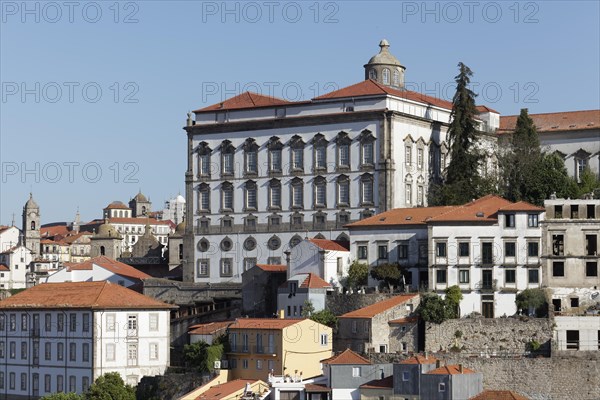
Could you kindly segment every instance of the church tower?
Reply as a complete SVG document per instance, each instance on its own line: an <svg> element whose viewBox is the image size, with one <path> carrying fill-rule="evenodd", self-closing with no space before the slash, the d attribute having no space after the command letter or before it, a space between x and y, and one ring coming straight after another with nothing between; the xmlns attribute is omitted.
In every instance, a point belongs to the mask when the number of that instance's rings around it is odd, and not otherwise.
<svg viewBox="0 0 600 400"><path fill-rule="evenodd" d="M146 196L142 194L141 189L138 194L134 198L130 200L129 204L129 208L131 208L133 212L133 217L146 217L151 211L152 203Z"/></svg>
<svg viewBox="0 0 600 400"><path fill-rule="evenodd" d="M23 209L22 220L23 222L22 227L24 238L24 244L33 254L33 258L35 259L39 257L41 248L40 247L41 236L40 231L40 210L38 205L34 200L30 192L30 197Z"/></svg>
<svg viewBox="0 0 600 400"><path fill-rule="evenodd" d="M404 89L404 77L405 67L400 63L398 59L389 52L390 45L387 40L383 39L379 44L380 52L371 58L368 63L364 65L365 71L365 80L371 79L383 85L399 90Z"/></svg>

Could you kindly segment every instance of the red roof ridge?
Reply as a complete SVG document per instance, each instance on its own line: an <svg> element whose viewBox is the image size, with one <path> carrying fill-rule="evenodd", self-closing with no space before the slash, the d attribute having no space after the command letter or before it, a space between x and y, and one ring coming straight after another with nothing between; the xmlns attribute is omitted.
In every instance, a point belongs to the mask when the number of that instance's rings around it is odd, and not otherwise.
<svg viewBox="0 0 600 400"><path fill-rule="evenodd" d="M249 108L270 107L279 105L294 104L294 102L272 96L268 96L250 91L246 91L217 103L192 111L195 113L199 113L213 111L243 109Z"/></svg>
<svg viewBox="0 0 600 400"><path fill-rule="evenodd" d="M406 302L418 296L418 294L401 294L403 295L394 296L387 299L353 311L343 314L337 318L371 318L393 307L397 306Z"/></svg>
<svg viewBox="0 0 600 400"><path fill-rule="evenodd" d="M333 240L326 239L322 239L312 238L307 240L312 243L318 247L324 250L339 251L343 251L347 252L350 250L343 246L338 242Z"/></svg>
<svg viewBox="0 0 600 400"><path fill-rule="evenodd" d="M313 273L308 273L306 278L304 280L299 286L299 287L304 288L330 288L333 286L319 276Z"/></svg>
<svg viewBox="0 0 600 400"><path fill-rule="evenodd" d="M467 368L462 367L462 373L460 370L461 366L459 365L446 365L427 372L425 373L429 374L446 375L468 374L472 374L476 373L475 371Z"/></svg>
<svg viewBox="0 0 600 400"><path fill-rule="evenodd" d="M349 348L338 354L320 361L324 364L341 365L372 365L371 361L363 357Z"/></svg>

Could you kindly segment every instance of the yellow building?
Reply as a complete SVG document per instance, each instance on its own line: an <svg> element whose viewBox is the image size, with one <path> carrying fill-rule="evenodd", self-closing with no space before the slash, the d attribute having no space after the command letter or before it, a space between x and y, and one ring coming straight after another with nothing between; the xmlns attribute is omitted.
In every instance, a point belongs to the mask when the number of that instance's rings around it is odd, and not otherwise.
<svg viewBox="0 0 600 400"><path fill-rule="evenodd" d="M320 361L331 356L332 352L332 329L309 319L267 319L239 318L228 327L230 350L228 357L228 365L231 375L230 379L255 379L268 380L270 376L288 376L292 382L320 375L322 371Z"/></svg>

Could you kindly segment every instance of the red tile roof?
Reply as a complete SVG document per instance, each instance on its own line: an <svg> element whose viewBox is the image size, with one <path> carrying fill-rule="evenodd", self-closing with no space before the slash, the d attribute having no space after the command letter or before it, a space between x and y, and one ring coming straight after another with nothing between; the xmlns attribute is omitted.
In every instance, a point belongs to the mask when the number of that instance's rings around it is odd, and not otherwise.
<svg viewBox="0 0 600 400"><path fill-rule="evenodd" d="M255 93L247 91L224 101L194 111L194 113L210 112L214 111L243 109L265 107L271 107L281 105L286 105L293 104L293 102L278 98Z"/></svg>
<svg viewBox="0 0 600 400"><path fill-rule="evenodd" d="M129 209L129 207L122 202L120 201L115 201L111 203L104 209Z"/></svg>
<svg viewBox="0 0 600 400"><path fill-rule="evenodd" d="M470 398L469 400L531 400L526 397L512 391L504 390L485 390L476 396Z"/></svg>
<svg viewBox="0 0 600 400"><path fill-rule="evenodd" d="M562 131L570 131L596 129L600 129L600 110L581 110L583 111L561 112L553 113L531 114L529 115L532 119L537 129L538 133L542 133ZM514 132L518 115L500 117L500 125L498 131L499 134Z"/></svg>
<svg viewBox="0 0 600 400"><path fill-rule="evenodd" d="M92 270L94 265L96 265L118 275L129 278L141 280L142 279L150 278L151 276L131 266L112 259L105 256L99 256L86 261L82 263L72 264L67 267L69 272L76 270Z"/></svg>
<svg viewBox="0 0 600 400"><path fill-rule="evenodd" d="M305 319L290 319L268 318L239 318L230 325L230 329L251 329L274 330L280 330L304 320Z"/></svg>
<svg viewBox="0 0 600 400"><path fill-rule="evenodd" d="M409 317L401 318L389 321L388 320L388 324L400 324L413 323L418 322L419 318L420 317L415 316L413 317Z"/></svg>
<svg viewBox="0 0 600 400"><path fill-rule="evenodd" d="M41 237L53 237L59 235L65 236L69 234L69 230L67 225L65 224L63 225L42 226L40 229L40 233Z"/></svg>
<svg viewBox="0 0 600 400"><path fill-rule="evenodd" d="M512 202L496 195L488 195L481 198L457 207L445 213L439 215L430 219L429 222L496 222L498 210L513 204Z"/></svg>
<svg viewBox="0 0 600 400"><path fill-rule="evenodd" d="M314 244L318 247L324 250L339 251L348 251L350 250L339 243L339 242L331 240L323 239L318 239L312 238L314 239L308 239L308 241Z"/></svg>
<svg viewBox="0 0 600 400"><path fill-rule="evenodd" d="M0 271L10 271L10 268L7 266L3 264L0 264Z"/></svg>
<svg viewBox="0 0 600 400"><path fill-rule="evenodd" d="M235 322L230 320L231 321L212 322L190 326L189 329L188 334L193 335L210 335L218 332L227 328L227 326Z"/></svg>
<svg viewBox="0 0 600 400"><path fill-rule="evenodd" d="M373 80L369 79L358 83L323 95L315 98L312 100L323 100L343 98L351 98L367 96L385 96L389 95L426 104L450 110L452 109L452 102L415 92L406 90L398 90L380 84Z"/></svg>
<svg viewBox="0 0 600 400"><path fill-rule="evenodd" d="M440 367L430 371L426 373L428 374L451 375L461 374L460 370L459 369L459 365L448 365L446 366ZM476 372L470 369L466 368L463 367L463 371L462 374L471 374L476 373Z"/></svg>
<svg viewBox="0 0 600 400"><path fill-rule="evenodd" d="M215 385L197 397L196 396L196 400L220 400L232 398L231 395L245 388L246 384L250 384L251 385L258 381L250 379L237 379L221 384Z"/></svg>
<svg viewBox="0 0 600 400"><path fill-rule="evenodd" d="M51 309L77 308L92 309L169 309L177 307L141 294L119 285L104 281L102 282L79 282L57 283L46 283L35 286L10 297L0 302L0 309L29 309L33 308L40 309L46 308Z"/></svg>
<svg viewBox="0 0 600 400"><path fill-rule="evenodd" d="M416 225L423 225L431 218L454 209L457 206L442 206L440 207L429 207L401 208L393 209L359 221L358 221L345 226L349 228L361 227L378 226Z"/></svg>
<svg viewBox="0 0 600 400"><path fill-rule="evenodd" d="M404 303L418 296L418 294L409 294L405 295L401 295L392 297L380 302L378 302L360 309L339 316L339 318L372 318L376 315L389 309Z"/></svg>
<svg viewBox="0 0 600 400"><path fill-rule="evenodd" d="M327 387L326 385L320 384L314 384L308 383L304 385L304 388L306 392L316 393L331 392L331 388Z"/></svg>
<svg viewBox="0 0 600 400"><path fill-rule="evenodd" d="M139 217L133 217L129 218L107 218L107 221L112 224L127 224L148 225L168 225L172 227L175 226L173 222L169 220L158 220L153 218ZM96 219L91 221L83 225L100 225L105 223L105 219Z"/></svg>
<svg viewBox="0 0 600 400"><path fill-rule="evenodd" d="M257 267L267 272L285 272L287 271L287 267L286 265L276 264L256 264Z"/></svg>
<svg viewBox="0 0 600 400"><path fill-rule="evenodd" d="M348 348L341 353L333 356L329 358L323 360L320 362L324 364L335 365L371 365L372 363L367 359L361 356Z"/></svg>
<svg viewBox="0 0 600 400"><path fill-rule="evenodd" d="M478 105L477 107L476 105L476 110L480 113L487 113L487 112L499 114L499 112L491 108L484 105Z"/></svg>
<svg viewBox="0 0 600 400"><path fill-rule="evenodd" d="M435 357L431 356L428 355L427 357L420 355L415 355L417 356L410 357L400 362L400 364L408 364L413 365L420 364L418 365L429 364L434 364L438 361Z"/></svg>
<svg viewBox="0 0 600 400"><path fill-rule="evenodd" d="M306 279L298 286L301 288L330 288L333 286L327 282L317 275L312 273L308 273Z"/></svg>
<svg viewBox="0 0 600 400"><path fill-rule="evenodd" d="M524 212L530 211L541 212L545 211L545 208L534 205L525 201L520 201L506 206L499 209L499 211L526 211Z"/></svg>
<svg viewBox="0 0 600 400"><path fill-rule="evenodd" d="M383 389L392 388L394 387L393 382L393 375L381 379L375 380L370 381L364 384L360 385L360 388L369 389Z"/></svg>
<svg viewBox="0 0 600 400"><path fill-rule="evenodd" d="M70 235L64 238L63 241L64 242L68 244L71 244L75 242L79 239L85 236L92 236L92 233L90 232L84 231L74 234Z"/></svg>

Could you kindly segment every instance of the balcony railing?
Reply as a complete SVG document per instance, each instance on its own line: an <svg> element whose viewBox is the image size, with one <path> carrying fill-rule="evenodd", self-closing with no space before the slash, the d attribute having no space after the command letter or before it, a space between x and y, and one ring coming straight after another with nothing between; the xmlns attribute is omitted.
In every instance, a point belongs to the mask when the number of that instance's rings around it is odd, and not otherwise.
<svg viewBox="0 0 600 400"><path fill-rule="evenodd" d="M478 282L475 286L476 290L489 291L496 291L497 289L497 279L492 280L494 281L489 281L487 280Z"/></svg>
<svg viewBox="0 0 600 400"><path fill-rule="evenodd" d="M276 346L266 346L260 345L262 346L255 345L252 349L254 353L259 354L265 354L269 355L277 353L276 352Z"/></svg>

